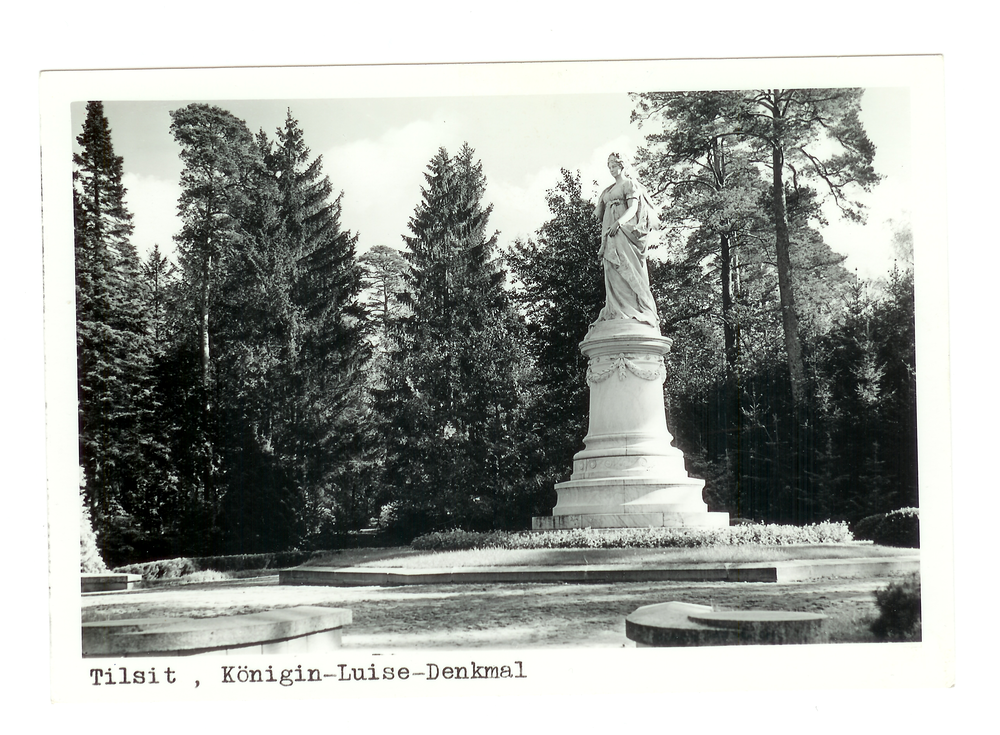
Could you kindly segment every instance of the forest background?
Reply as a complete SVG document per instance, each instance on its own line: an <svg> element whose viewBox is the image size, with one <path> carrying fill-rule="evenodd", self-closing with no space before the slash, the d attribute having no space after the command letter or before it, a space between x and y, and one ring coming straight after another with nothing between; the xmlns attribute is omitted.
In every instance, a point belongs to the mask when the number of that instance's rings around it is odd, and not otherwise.
<svg viewBox="0 0 1000 735"><path fill-rule="evenodd" d="M293 113L276 132L252 134L242 120L218 106L193 104L172 111L171 131L180 148L182 229L170 258L160 247L138 254L121 165L102 104L88 104L75 159L75 180L81 487L105 556L114 564L159 556L330 547L369 525L399 540L433 528L526 528L532 515L546 514L586 430L586 392L578 343L604 300L600 265L594 258L599 228L579 172L562 170L545 197L548 219L535 233L501 244L491 226L485 169L471 146L439 150L429 162L402 251L382 245L358 254L357 238L342 220L343 204ZM665 235L650 272L665 334L674 339L665 391L671 428L695 475L706 478L709 506L743 518L800 523L829 518L852 520L916 503L916 427L912 243L903 221L890 236L897 264L876 278L851 273L822 237L830 217L820 202L833 200L839 215L858 217L857 192L877 186L872 147L859 120L860 90L760 90L750 94L639 95L630 101L646 142L636 155L640 177L660 203Z"/></svg>

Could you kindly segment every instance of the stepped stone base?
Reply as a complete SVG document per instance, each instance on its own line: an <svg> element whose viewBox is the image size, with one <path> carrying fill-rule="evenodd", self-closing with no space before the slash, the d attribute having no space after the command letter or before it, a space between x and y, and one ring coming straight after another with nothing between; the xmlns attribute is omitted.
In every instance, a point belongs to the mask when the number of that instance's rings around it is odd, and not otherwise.
<svg viewBox="0 0 1000 735"><path fill-rule="evenodd" d="M622 528L651 528L667 527L688 528L727 527L729 523L729 513L707 512L654 512L644 513L623 512L599 514L569 514L533 517L532 530L554 530L592 528L599 529Z"/></svg>

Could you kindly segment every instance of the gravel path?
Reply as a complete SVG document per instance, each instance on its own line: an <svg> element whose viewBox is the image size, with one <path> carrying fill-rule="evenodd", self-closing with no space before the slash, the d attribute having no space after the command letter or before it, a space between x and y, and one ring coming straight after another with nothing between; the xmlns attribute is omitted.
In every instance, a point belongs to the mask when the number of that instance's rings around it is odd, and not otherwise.
<svg viewBox="0 0 1000 735"><path fill-rule="evenodd" d="M873 641L865 620L875 613L873 591L885 587L890 578L829 579L789 584L660 582L601 584L549 584L435 585L396 587L318 587L277 585L277 576L83 596L83 621L167 615L201 617L254 612L308 604L352 609L354 623L344 630L343 648L361 649L597 647L632 647L624 634L624 618L639 606L669 601L691 602L732 609L763 609L819 612L829 615L832 641Z"/></svg>

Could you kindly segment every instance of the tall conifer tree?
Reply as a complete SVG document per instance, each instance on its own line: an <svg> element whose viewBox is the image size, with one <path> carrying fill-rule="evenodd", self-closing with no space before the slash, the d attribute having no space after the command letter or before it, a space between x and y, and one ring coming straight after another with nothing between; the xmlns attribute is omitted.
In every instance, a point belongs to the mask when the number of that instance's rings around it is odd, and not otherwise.
<svg viewBox="0 0 1000 735"><path fill-rule="evenodd" d="M191 501L188 508L206 527L203 536L216 527L219 504L225 490L221 484L217 442L220 436L215 351L221 309L227 302L218 295L232 270L243 266L239 259L247 244L246 221L255 214L252 188L255 167L259 167L259 150L245 123L224 109L204 104L193 104L172 112L171 132L181 148L181 159L184 164L180 181L182 189L178 207L183 226L176 237L189 330L187 346L198 354L199 374L197 391L190 396L200 407L200 411L188 414L189 427L185 432L189 439ZM268 273L259 270L245 277L267 278Z"/></svg>
<svg viewBox="0 0 1000 735"><path fill-rule="evenodd" d="M288 357L293 379L288 407L294 412L295 428L283 449L295 465L305 505L304 533L318 533L320 518L329 518L334 524L356 527L366 522L370 514L363 457L368 450L372 435L366 430L365 369L369 355L365 314L360 301L363 274L356 258L357 235L341 227L342 192L335 196L329 178L323 173L321 156L312 157L298 123L288 110L284 126L277 131L277 145L267 158L268 168L277 181L280 236L293 260L290 296L298 317L295 352Z"/></svg>
<svg viewBox="0 0 1000 735"><path fill-rule="evenodd" d="M428 165L422 199L410 221L411 236L407 236L408 290L402 295L410 313L401 319L400 339L381 399L384 419L390 424L386 477L403 512L409 532L452 526L486 527L505 524L520 466L515 455L514 435L521 397L525 359L519 325L504 287L505 275L498 261L497 236L486 234L492 205L483 206L486 181L472 148L466 144L454 158L442 147Z"/></svg>
<svg viewBox="0 0 1000 735"><path fill-rule="evenodd" d="M85 492L94 514L95 525L100 536L106 536L108 517L142 513L142 451L146 441L142 425L150 407L148 374L150 347L142 305L139 258L130 239L133 231L132 216L126 205L122 157L115 155L110 126L101 101L89 101L82 133L76 138L81 150L74 154L74 232L76 273L80 459L85 478Z"/></svg>
<svg viewBox="0 0 1000 735"><path fill-rule="evenodd" d="M660 116L666 124L666 133L646 136L652 147L663 146L670 154L648 159L647 173L667 183L677 164L683 161L711 165L722 160L707 146L732 148L740 143L751 161L769 174L771 185L768 197L770 226L775 257L785 350L793 402L803 408L807 398L807 382L794 277L793 224L788 198L790 191L794 197L808 179L817 183L848 219L860 220L863 208L852 196L855 191L868 190L879 180L872 167L875 150L858 117L863 89L839 89L770 89L715 93L646 93L638 95L635 119L646 120Z"/></svg>

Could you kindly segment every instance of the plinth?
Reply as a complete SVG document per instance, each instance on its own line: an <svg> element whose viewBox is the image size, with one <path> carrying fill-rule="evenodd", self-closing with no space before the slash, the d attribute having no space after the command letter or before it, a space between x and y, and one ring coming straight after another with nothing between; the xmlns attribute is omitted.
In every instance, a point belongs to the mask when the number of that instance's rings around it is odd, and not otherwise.
<svg viewBox="0 0 1000 735"><path fill-rule="evenodd" d="M533 530L548 530L574 528L669 527L729 526L728 513L710 512L702 497L705 481L688 476L682 452L672 445L673 438L667 428L662 386L666 376L664 358L672 343L654 328L630 319L597 322L581 344L581 351L590 359L586 378L590 388L590 419L584 449L574 456L571 480L556 484L558 499L551 516L533 518Z"/></svg>

